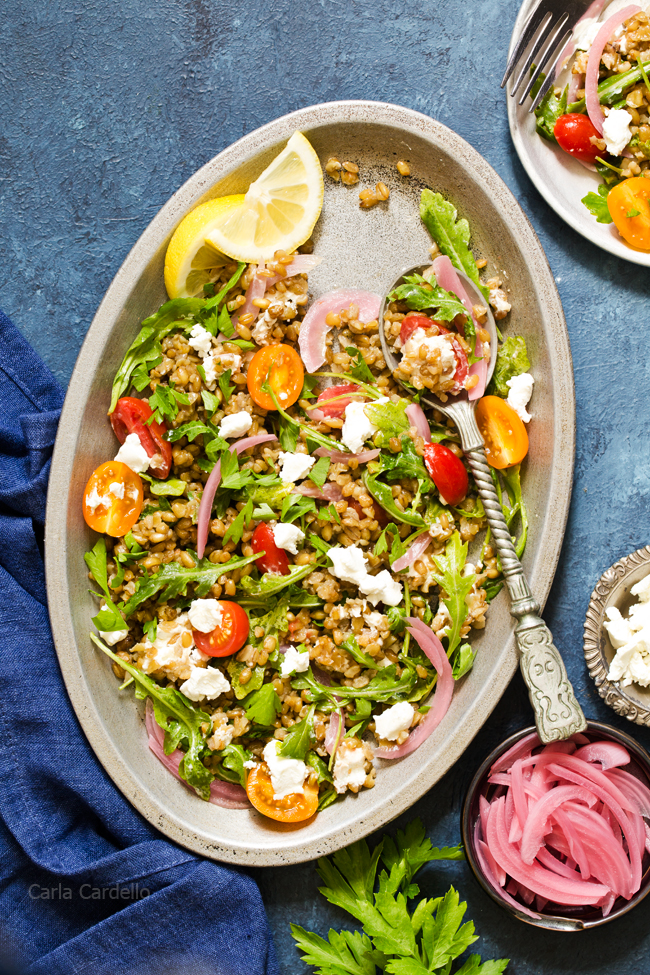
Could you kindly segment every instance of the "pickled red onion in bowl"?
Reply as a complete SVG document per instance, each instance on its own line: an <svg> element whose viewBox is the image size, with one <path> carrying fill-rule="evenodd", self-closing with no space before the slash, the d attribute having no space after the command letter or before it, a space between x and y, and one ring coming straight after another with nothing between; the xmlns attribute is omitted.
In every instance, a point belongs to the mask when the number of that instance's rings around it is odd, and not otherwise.
<svg viewBox="0 0 650 975"><path fill-rule="evenodd" d="M473 778L463 804L461 826L467 859L479 884L498 905L525 923L552 930L577 931L601 925L632 909L650 890L650 756L632 737L605 724L590 721L586 731L565 741L542 745L534 728L527 728L510 737L488 756Z"/></svg>

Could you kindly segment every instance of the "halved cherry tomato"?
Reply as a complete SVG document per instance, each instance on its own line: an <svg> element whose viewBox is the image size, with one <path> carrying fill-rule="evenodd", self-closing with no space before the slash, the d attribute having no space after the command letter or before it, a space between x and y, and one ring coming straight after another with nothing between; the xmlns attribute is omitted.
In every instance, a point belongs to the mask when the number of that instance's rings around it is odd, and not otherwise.
<svg viewBox="0 0 650 975"><path fill-rule="evenodd" d="M115 410L110 417L112 427L120 443L124 443L128 434L136 433L149 458L155 459L148 469L148 473L162 480L168 476L172 465L172 448L170 443L163 439L163 434L167 432L166 424L153 421L147 422L152 415L153 411L147 402L133 397L123 397L118 400Z"/></svg>
<svg viewBox="0 0 650 975"><path fill-rule="evenodd" d="M265 523L260 523L254 530L251 540L251 546L254 553L262 552L266 553L256 560L256 564L263 573L269 572L274 574L285 575L289 574L289 561L286 551L276 545L271 527Z"/></svg>
<svg viewBox="0 0 650 975"><path fill-rule="evenodd" d="M418 328L427 329L436 326L439 334L444 334L450 331L440 322L431 319L426 316L414 314L414 315L409 314L403 319L400 331L400 339L403 346Z"/></svg>
<svg viewBox="0 0 650 975"><path fill-rule="evenodd" d="M246 611L238 604L227 601L220 601L219 605L222 612L222 619L220 625L212 631L205 633L197 630L193 630L194 641L198 649L205 654L212 657L225 657L237 652L245 644L249 634L250 622Z"/></svg>
<svg viewBox="0 0 650 975"><path fill-rule="evenodd" d="M359 399L359 397L354 397L346 394L354 393L358 391L359 387L353 384L342 384L329 387L320 393L314 407L322 411L326 416L333 417L342 417L346 408L350 403Z"/></svg>
<svg viewBox="0 0 650 975"><path fill-rule="evenodd" d="M304 786L304 793L292 793L281 799L274 799L274 792L268 766L264 763L251 768L247 778L246 791L249 799L253 806L262 814L276 821L288 823L300 822L308 819L316 813L318 806L318 784L307 781Z"/></svg>
<svg viewBox="0 0 650 975"><path fill-rule="evenodd" d="M597 157L605 156L605 151L599 149L590 141L592 137L601 138L599 133L587 115L576 113L570 113L560 116L557 120L554 127L553 133L559 145L565 152L586 163L594 163Z"/></svg>
<svg viewBox="0 0 650 975"><path fill-rule="evenodd" d="M280 406L284 409L294 404L298 399L302 390L304 381L304 368L300 356L291 346L281 344L262 347L253 357L248 367L247 382L249 393L256 404L266 410L276 410L272 396L261 388L268 383L273 391Z"/></svg>
<svg viewBox="0 0 650 975"><path fill-rule="evenodd" d="M388 516L384 509L380 506L376 500L373 500L373 507L375 519L381 529L385 528L389 522ZM353 499L347 499L348 506L357 512L360 520L364 520L366 516L360 503Z"/></svg>
<svg viewBox="0 0 650 975"><path fill-rule="evenodd" d="M424 463L444 501L449 505L456 506L466 497L468 489L468 477L466 469L461 460L447 447L438 443L430 443L424 447Z"/></svg>
<svg viewBox="0 0 650 975"><path fill-rule="evenodd" d="M527 454L529 444L527 432L523 422L513 408L502 398L495 396L486 396L479 400L476 409L476 420L485 443L486 458L489 465L497 469L503 469L520 463Z"/></svg>
<svg viewBox="0 0 650 975"><path fill-rule="evenodd" d="M85 521L93 530L115 537L121 537L128 533L137 521L143 508L143 488L141 478L125 464L117 461L110 461L99 466L92 474L85 488L83 500L83 513Z"/></svg>
<svg viewBox="0 0 650 975"><path fill-rule="evenodd" d="M650 250L650 180L644 177L634 177L625 180L611 189L607 197L608 208L617 229L623 238L631 245L643 250Z"/></svg>

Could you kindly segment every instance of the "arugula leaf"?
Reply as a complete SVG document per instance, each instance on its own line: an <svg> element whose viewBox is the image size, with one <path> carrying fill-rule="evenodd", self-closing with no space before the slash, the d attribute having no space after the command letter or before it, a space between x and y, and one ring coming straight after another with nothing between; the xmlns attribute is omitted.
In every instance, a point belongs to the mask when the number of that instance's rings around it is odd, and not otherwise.
<svg viewBox="0 0 650 975"><path fill-rule="evenodd" d="M131 376L131 384L138 392L142 392L151 383L150 370L161 363L163 359L162 353L157 354L154 352L150 358L136 366Z"/></svg>
<svg viewBox="0 0 650 975"><path fill-rule="evenodd" d="M281 711L282 705L280 699L275 690L272 683L267 683L244 698L242 702L247 718L253 723L269 727L273 725L277 714Z"/></svg>
<svg viewBox="0 0 650 975"><path fill-rule="evenodd" d="M241 490L253 481L253 473L249 470L239 470L239 459L235 450L226 449L222 451L220 456L221 464L221 481L218 490Z"/></svg>
<svg viewBox="0 0 650 975"><path fill-rule="evenodd" d="M317 487L322 488L327 478L327 477L331 463L330 457L320 457L308 473L308 477Z"/></svg>
<svg viewBox="0 0 650 975"><path fill-rule="evenodd" d="M376 669L377 662L373 657L361 650L355 635L351 634L341 645L341 648L347 651L353 658L357 662L368 668Z"/></svg>
<svg viewBox="0 0 650 975"><path fill-rule="evenodd" d="M127 351L121 365L116 374L113 384L109 414L113 412L120 396L128 389L133 372L139 365L149 370L156 359L162 360L161 340L175 328L185 324L186 319L195 320L207 302L201 298L178 298L167 302L155 313L144 320L139 333Z"/></svg>
<svg viewBox="0 0 650 975"><path fill-rule="evenodd" d="M352 346L344 348L352 360L347 375L352 378L362 382L375 383L375 378L363 357L361 351Z"/></svg>
<svg viewBox="0 0 650 975"><path fill-rule="evenodd" d="M265 668L259 665L253 668L249 680L244 684L241 683L240 678L243 671L248 668L248 664L236 660L231 658L226 666L231 681L231 685L237 700L241 700L253 691L257 690L262 687L265 674Z"/></svg>
<svg viewBox="0 0 650 975"><path fill-rule="evenodd" d="M367 404L364 410L367 416L383 435L385 440L395 437L399 437L409 430L410 422L405 412L407 405L407 400L401 399L398 405L392 402L376 404Z"/></svg>
<svg viewBox="0 0 650 975"><path fill-rule="evenodd" d="M284 417L280 417L278 427L278 439L284 452L295 452L296 447L300 436L300 427L293 422L288 422Z"/></svg>
<svg viewBox="0 0 650 975"><path fill-rule="evenodd" d="M230 380L232 373L232 369L227 369L218 377L218 386L222 393L224 404L227 403L235 388L235 384L230 384Z"/></svg>
<svg viewBox="0 0 650 975"><path fill-rule="evenodd" d="M383 451L381 455L383 472L387 472L386 480L393 481L411 478L415 478L428 484L430 489L433 489L433 483L425 467L421 456L417 453L414 443L407 437L401 437L402 450L398 453Z"/></svg>
<svg viewBox="0 0 650 975"><path fill-rule="evenodd" d="M294 724L278 750L278 754L284 757L292 758L304 761L313 738L313 718L315 709L315 705L311 705L307 714L302 720Z"/></svg>
<svg viewBox="0 0 650 975"><path fill-rule="evenodd" d="M549 90L535 110L536 122L536 129L539 135L551 142L557 143L554 133L554 128L558 118L567 113L567 105L568 85L558 100L553 88ZM538 91L545 78L543 74L539 76L536 86ZM531 97L535 97L532 89Z"/></svg>
<svg viewBox="0 0 650 975"><path fill-rule="evenodd" d="M397 677L395 664L381 669L373 679L364 688L352 688L340 685L327 686L322 685L315 679L311 670L294 678L291 684L297 689L308 689L319 697L351 699L368 699L378 701L386 701L400 695L406 695L411 691L416 681L415 675L408 673L403 673L401 677Z"/></svg>
<svg viewBox="0 0 650 975"><path fill-rule="evenodd" d="M452 669L454 680L458 680L463 676L470 671L473 665L476 655L469 644L466 643L461 645L454 660Z"/></svg>
<svg viewBox="0 0 650 975"><path fill-rule="evenodd" d="M410 309L415 310L436 309L436 318L443 321L452 321L458 314L468 317L466 308L457 296L437 285L434 280L429 280L420 274L404 275L403 283L393 290L389 296L389 300L404 300Z"/></svg>
<svg viewBox="0 0 650 975"><path fill-rule="evenodd" d="M239 585L248 594L254 596L266 596L273 595L315 571L316 565L308 562L305 566L291 565L288 575L276 575L267 571L260 579L254 579L250 576L246 576L241 579ZM251 561L250 557L245 561Z"/></svg>
<svg viewBox="0 0 650 975"><path fill-rule="evenodd" d="M123 606L125 617L129 618L141 604L161 591L160 602L166 602L178 596L187 594L187 586L192 583L196 583L195 598L202 598L216 582L220 575L242 568L259 557L259 553L251 556L231 559L225 563L212 563L206 558L196 561L195 567L187 568L175 562L165 564L148 578L140 580L133 595Z"/></svg>
<svg viewBox="0 0 650 975"><path fill-rule="evenodd" d="M598 223L609 224L613 222L607 203L607 196L612 186L601 184L598 188L598 193L590 192L580 200L596 219Z"/></svg>
<svg viewBox="0 0 650 975"><path fill-rule="evenodd" d="M525 339L521 336L509 336L498 349L494 373L488 388L488 392L493 395L497 395L506 399L510 390L506 383L515 376L525 373L530 369L530 362L528 358Z"/></svg>
<svg viewBox="0 0 650 975"><path fill-rule="evenodd" d="M290 494L283 499L280 515L280 521L290 524L298 518L310 512L316 512L316 504L314 499L299 495Z"/></svg>
<svg viewBox="0 0 650 975"><path fill-rule="evenodd" d="M99 648L132 676L135 682L135 692L138 699L151 698L154 710L154 716L159 726L165 730L165 753L169 754L182 743L187 743L187 748L178 770L181 777L196 790L200 797L207 801L210 795L210 784L215 777L205 766L201 760L200 755L205 743L201 725L206 722L210 725L210 716L191 704L174 686L162 687L133 664L120 658L107 647L92 633L91 638Z"/></svg>
<svg viewBox="0 0 650 975"><path fill-rule="evenodd" d="M320 785L324 783L332 783L333 779L326 762L313 750L308 752L305 761L308 766L312 767L316 771L318 784Z"/></svg>
<svg viewBox="0 0 650 975"><path fill-rule="evenodd" d="M412 525L423 530L429 527L421 515L411 509L403 511L395 504L390 486L378 480L378 476L369 474L367 470L362 474L362 480L368 492L380 505L390 517L397 521Z"/></svg>
<svg viewBox="0 0 650 975"><path fill-rule="evenodd" d="M475 260L469 247L470 233L469 222L465 219L457 220L457 211L453 204L443 198L441 194L425 189L421 193L420 212L422 220L443 254L448 256L456 269L465 272L487 299L489 291L480 282Z"/></svg>
<svg viewBox="0 0 650 975"><path fill-rule="evenodd" d="M432 576L441 588L441 600L447 608L451 621L446 638L448 642L447 653L450 658L459 646L461 630L468 612L466 598L472 588L476 578L473 573L466 577L462 575L467 555L468 543L463 544L457 531L449 538L444 555L434 556L433 561L439 571Z"/></svg>
<svg viewBox="0 0 650 975"><path fill-rule="evenodd" d="M174 442L186 436L188 440L193 441L200 435L209 438L213 441L213 449L223 450L228 449L228 444L226 440L220 437L217 430L214 426L203 423L199 421L191 421L169 431L166 438L169 442ZM219 404L217 399L217 409ZM216 439L218 443L214 443Z"/></svg>
<svg viewBox="0 0 650 975"><path fill-rule="evenodd" d="M251 760L251 753L241 745L231 742L225 748L218 752L219 755L223 756L221 765L217 767L216 773L219 778L239 784L245 788L246 784L246 770L243 763Z"/></svg>
<svg viewBox="0 0 650 975"><path fill-rule="evenodd" d="M518 512L521 523L521 534L515 545L517 556L521 559L526 547L528 528L528 520L527 509L522 495L521 480L521 465L519 464L500 472L505 480L511 507L510 512L505 516L509 529L512 525L515 516Z"/></svg>
<svg viewBox="0 0 650 975"><path fill-rule="evenodd" d="M106 605L92 620L97 629L104 632L124 630L128 625L115 605L108 584L107 557L105 539L101 537L90 552L85 553L84 559L95 581L100 588Z"/></svg>

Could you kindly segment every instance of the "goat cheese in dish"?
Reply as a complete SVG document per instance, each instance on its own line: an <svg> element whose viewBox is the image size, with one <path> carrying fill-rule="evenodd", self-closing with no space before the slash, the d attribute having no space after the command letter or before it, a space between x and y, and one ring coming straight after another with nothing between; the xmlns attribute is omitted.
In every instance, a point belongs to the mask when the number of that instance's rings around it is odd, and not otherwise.
<svg viewBox="0 0 650 975"><path fill-rule="evenodd" d="M180 691L191 700L196 702L205 698L213 699L230 690L230 684L219 669L210 667L204 668L194 667L189 677L180 687Z"/></svg>
<svg viewBox="0 0 650 975"><path fill-rule="evenodd" d="M278 547L283 549L291 554L296 555L298 551L297 545L303 541L305 537L305 533L297 526L292 524L277 523L272 529L275 543Z"/></svg>
<svg viewBox="0 0 650 975"><path fill-rule="evenodd" d="M309 651L299 652L295 647L291 646L285 652L281 665L280 674L281 677L287 677L294 673L300 673L305 672L309 669L310 661Z"/></svg>
<svg viewBox="0 0 650 975"><path fill-rule="evenodd" d="M130 433L126 438L115 457L115 461L126 464L134 473L139 474L147 471L149 467L149 457L140 440L136 433Z"/></svg>
<svg viewBox="0 0 650 975"><path fill-rule="evenodd" d="M375 733L378 738L392 741L396 740L401 733L409 730L415 712L413 706L408 702L399 702L378 715L373 715L373 719L375 723Z"/></svg>
<svg viewBox="0 0 650 975"><path fill-rule="evenodd" d="M341 439L344 445L353 453L359 453L363 450L365 442L373 437L379 428L370 420L365 411L365 407L370 404L359 402L350 402L345 409L345 416L341 434ZM389 402L388 397L381 397L373 401L372 405L378 405Z"/></svg>
<svg viewBox="0 0 650 975"><path fill-rule="evenodd" d="M219 602L216 599L208 598L194 600L191 604L188 611L189 619L194 629L204 633L212 632L216 627L221 625L223 618L223 612Z"/></svg>
<svg viewBox="0 0 650 975"><path fill-rule="evenodd" d="M210 351L212 346L212 334L199 324L197 324L192 327L188 341L190 346L194 349L203 357L207 355Z"/></svg>
<svg viewBox="0 0 650 975"><path fill-rule="evenodd" d="M234 414L226 415L221 422L219 428L219 434L225 438L241 437L249 431L252 425L252 417L250 413L246 411L241 411Z"/></svg>
<svg viewBox="0 0 650 975"><path fill-rule="evenodd" d="M368 573L366 556L357 545L351 545L346 548L342 547L335 547L329 550L328 554L333 564L332 573L342 581L356 584L361 591L373 605L377 605L380 601L392 606L400 604L402 597L402 585L395 580L389 570L384 569L375 576Z"/></svg>
<svg viewBox="0 0 650 975"><path fill-rule="evenodd" d="M616 607L609 607L606 611L607 619L603 622L616 653L610 665L609 680L620 681L622 687L635 682L641 686L650 686L650 574L631 587L631 594L638 597L638 601L630 607L627 620Z"/></svg>
<svg viewBox="0 0 650 975"><path fill-rule="evenodd" d="M275 800L280 800L291 794L304 793L304 782L309 770L305 763L299 760L278 755L277 751L281 744L277 739L273 739L268 742L263 751L263 757L269 769Z"/></svg>
<svg viewBox="0 0 650 975"><path fill-rule="evenodd" d="M316 458L303 453L285 452L280 451L278 461L281 466L280 473L281 480L286 483L291 483L304 479L316 462Z"/></svg>
<svg viewBox="0 0 650 975"><path fill-rule="evenodd" d="M526 408L532 396L534 380L532 376L528 373L523 373L514 377L506 382L509 389L507 398L507 402L515 411L523 422L527 423L531 420L532 416Z"/></svg>
<svg viewBox="0 0 650 975"><path fill-rule="evenodd" d="M337 751L333 773L333 782L337 793L341 794L348 790L357 791L363 786L367 776L365 768L366 759L362 744L353 740L344 740Z"/></svg>
<svg viewBox="0 0 650 975"><path fill-rule="evenodd" d="M615 156L620 156L623 151L630 141L632 134L630 130L630 125L633 121L631 114L624 109L612 109L609 114L603 121L603 137L606 143L607 152Z"/></svg>

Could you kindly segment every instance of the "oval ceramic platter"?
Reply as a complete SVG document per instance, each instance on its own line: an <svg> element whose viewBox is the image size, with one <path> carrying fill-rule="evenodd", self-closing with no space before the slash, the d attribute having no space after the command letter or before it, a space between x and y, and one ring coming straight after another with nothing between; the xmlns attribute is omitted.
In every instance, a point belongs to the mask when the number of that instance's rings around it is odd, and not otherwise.
<svg viewBox="0 0 650 975"><path fill-rule="evenodd" d="M268 124L230 146L199 170L165 205L131 251L101 303L78 358L64 407L51 470L46 531L48 598L56 646L69 695L88 740L113 781L140 812L167 836L196 852L215 859L260 866L295 863L329 853L385 825L430 789L462 754L501 697L517 666L507 594L500 594L490 608L488 629L474 634L473 644L478 652L473 670L456 688L451 708L434 735L413 755L395 763L379 762L376 787L332 805L303 827L281 825L250 811L228 810L203 802L173 778L148 749L142 703L135 704L131 688L120 691L107 659L89 641L90 618L96 611L82 554L95 542L82 517L81 494L92 470L115 452L115 440L107 416L112 378L141 321L164 301L163 260L173 229L190 209L212 197L245 191L297 129L305 133L324 163L330 155L359 162L362 187L383 179L392 190L388 205L360 210L358 190L326 179L324 208L314 235L315 251L324 261L309 275L312 297L338 287L359 287L383 293L401 268L427 258L431 242L419 219L420 189L431 186L453 201L472 227L474 250L488 259L488 271L501 273L514 303L509 331L526 335L536 378L530 452L523 484L532 519L524 563L534 594L543 605L550 588L562 542L571 489L574 448L574 396L570 350L560 301L541 245L515 199L490 166L461 137L424 115L390 104L350 101L308 107ZM397 159L409 160L412 174L408 180L396 174Z"/></svg>
<svg viewBox="0 0 650 975"><path fill-rule="evenodd" d="M536 133L534 114L528 112L531 103L528 97L522 106L518 105L519 95L513 98L510 94L513 79L507 85L507 109L511 136L520 161L534 185L547 202L570 227L605 251L636 264L650 267L650 252L634 249L622 239L613 224L600 224L580 200L589 192L596 192L600 181L598 174L590 171L558 147ZM525 0L517 16L510 44L511 52L537 0ZM614 5L625 6L621 0L613 0L604 10L611 13ZM589 4L585 1L585 10Z"/></svg>

